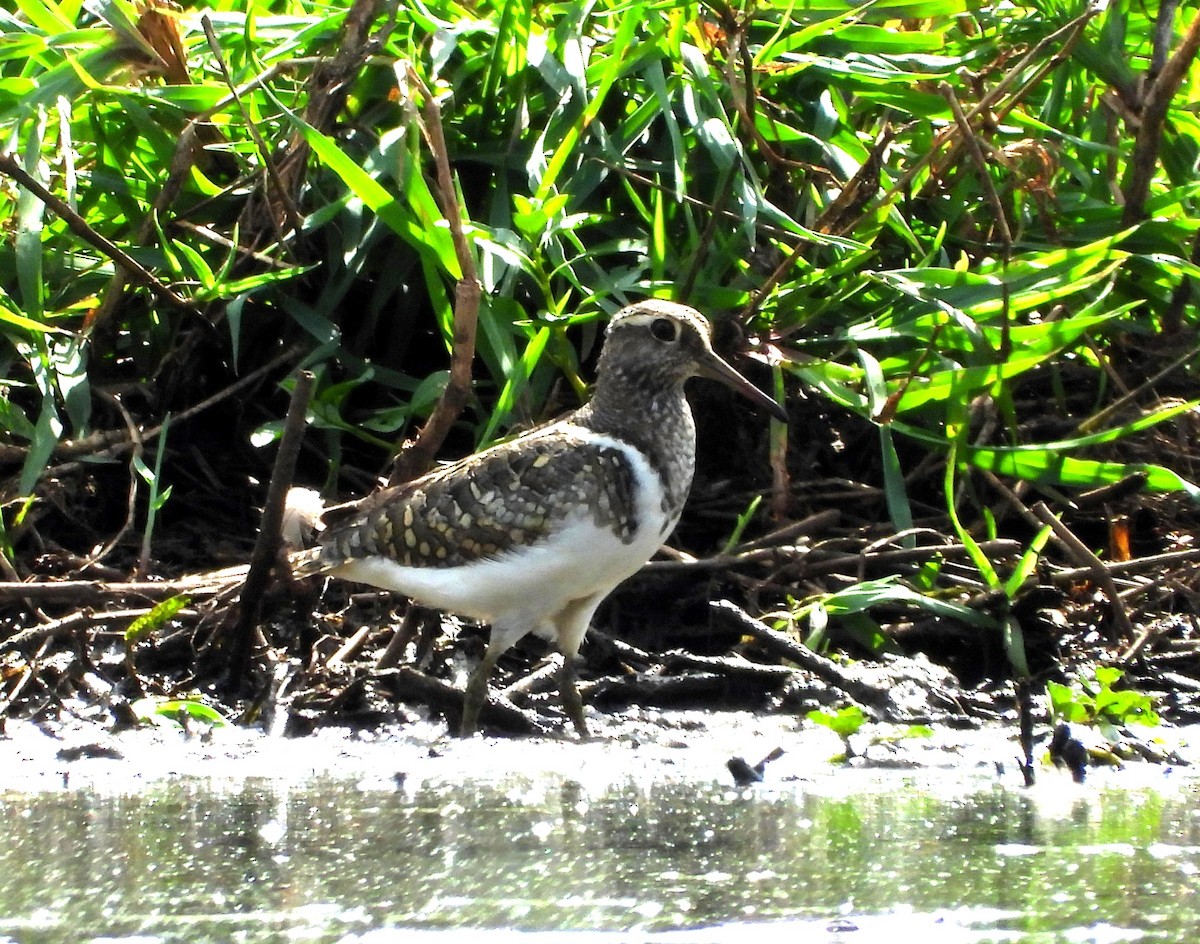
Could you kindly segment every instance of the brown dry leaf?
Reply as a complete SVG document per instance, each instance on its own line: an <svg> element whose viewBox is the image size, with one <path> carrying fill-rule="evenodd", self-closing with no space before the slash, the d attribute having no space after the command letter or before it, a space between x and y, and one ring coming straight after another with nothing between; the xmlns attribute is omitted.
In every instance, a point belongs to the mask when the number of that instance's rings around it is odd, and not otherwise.
<svg viewBox="0 0 1200 944"><path fill-rule="evenodd" d="M1132 559L1132 554L1130 544L1130 530L1128 517L1123 516L1111 519L1109 529L1109 544L1110 560L1115 561L1128 561Z"/></svg>
<svg viewBox="0 0 1200 944"><path fill-rule="evenodd" d="M177 8L170 4L147 3L137 23L138 31L152 48L160 61L162 74L169 84L191 84L186 55L174 15Z"/></svg>

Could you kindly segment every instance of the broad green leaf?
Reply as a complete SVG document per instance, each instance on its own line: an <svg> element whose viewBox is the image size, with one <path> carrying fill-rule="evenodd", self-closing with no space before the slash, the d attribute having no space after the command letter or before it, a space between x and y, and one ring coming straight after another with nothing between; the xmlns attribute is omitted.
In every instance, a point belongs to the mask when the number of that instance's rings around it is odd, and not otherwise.
<svg viewBox="0 0 1200 944"><path fill-rule="evenodd" d="M966 550L973 564L990 590L1001 585L996 569L973 535L962 523L957 510L956 475L960 450L965 451L964 443L967 426L963 423L957 438L949 441L943 481L943 490L948 516L955 533Z"/></svg>
<svg viewBox="0 0 1200 944"><path fill-rule="evenodd" d="M1186 492L1193 500L1200 501L1200 486L1185 479L1174 471L1153 463L1124 463L1074 458L1047 451L1033 452L1003 451L998 449L968 448L964 450L964 460L975 466L999 474L1025 480L1089 489L1119 482L1135 473L1143 473L1147 475L1146 489L1151 492Z"/></svg>
<svg viewBox="0 0 1200 944"><path fill-rule="evenodd" d="M903 389L903 394L896 403L894 408L897 413L913 411L931 402L943 401L953 396L970 395L972 391L980 391L991 387L998 382L1016 377L1045 362L1050 356L1049 352L1023 356L1019 355L1010 358L1000 364L939 371L902 381L891 381L888 388L897 393Z"/></svg>
<svg viewBox="0 0 1200 944"><path fill-rule="evenodd" d="M856 705L850 705L840 709L834 713L819 709L808 712L806 718L814 723L832 730L842 738L846 738L856 733L866 723L867 719L862 709Z"/></svg>
<svg viewBox="0 0 1200 944"><path fill-rule="evenodd" d="M200 721L213 727L227 727L230 722L220 711L195 699L176 699L147 696L130 703L131 710L140 721L174 729L182 726L184 720Z"/></svg>
<svg viewBox="0 0 1200 944"><path fill-rule="evenodd" d="M47 396L42 402L42 407L36 423L34 435L21 470L18 487L20 496L31 496L48 462L65 431L52 397Z"/></svg>
<svg viewBox="0 0 1200 944"><path fill-rule="evenodd" d="M1003 638L1006 655L1015 675L1021 679L1029 679L1031 675L1027 659L1023 631L1018 620L1010 612L1003 621Z"/></svg>
<svg viewBox="0 0 1200 944"><path fill-rule="evenodd" d="M135 644L156 630L162 627L189 604L190 598L186 595L180 594L171 597L159 603L148 612L134 620L125 631L124 637L126 645L131 645Z"/></svg>
<svg viewBox="0 0 1200 944"><path fill-rule="evenodd" d="M517 368L509 379L501 393L490 419L481 437L481 442L486 443L491 441L500 426L515 406L516 400L528 383L531 376L541 359L551 333L550 326L543 326L536 331L526 346L525 351Z"/></svg>
<svg viewBox="0 0 1200 944"><path fill-rule="evenodd" d="M0 322L25 332L48 333L63 333L63 329L54 326L41 321L26 317L15 310L9 307L7 299L0 296Z"/></svg>
<svg viewBox="0 0 1200 944"><path fill-rule="evenodd" d="M461 270L458 264L448 226L440 219L418 220L416 216L402 205L397 197L388 191L357 164L330 138L284 107L285 113L321 161L339 176L349 189L386 223L388 227L420 254L424 262L444 271L451 280L461 279Z"/></svg>
<svg viewBox="0 0 1200 944"><path fill-rule="evenodd" d="M984 628L995 628L996 623L990 616L958 603L917 592L898 582L898 576L862 581L844 590L822 597L821 603L831 617L860 612L879 605L908 605L917 607L938 616Z"/></svg>

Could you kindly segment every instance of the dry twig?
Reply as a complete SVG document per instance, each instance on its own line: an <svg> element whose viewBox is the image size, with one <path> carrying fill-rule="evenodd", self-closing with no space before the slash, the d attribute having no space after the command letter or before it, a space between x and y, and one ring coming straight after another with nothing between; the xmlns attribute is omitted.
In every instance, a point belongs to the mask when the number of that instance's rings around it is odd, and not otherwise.
<svg viewBox="0 0 1200 944"><path fill-rule="evenodd" d="M1058 519L1043 502L1039 502L1030 509L1041 522L1051 527L1058 541L1074 559L1081 563L1107 596L1122 638L1133 639L1134 630L1110 570L1103 562Z"/></svg>
<svg viewBox="0 0 1200 944"><path fill-rule="evenodd" d="M117 622L132 621L148 614L152 610L146 608L100 611L96 611L86 608L53 621L26 629L0 642L0 654L16 650L31 642L46 642L70 636L79 630ZM183 609L178 615L192 618L198 614L193 610Z"/></svg>
<svg viewBox="0 0 1200 944"><path fill-rule="evenodd" d="M482 288L475 263L474 254L466 238L463 226L464 209L460 204L449 162L440 109L433 93L410 65L407 71L409 80L422 96L423 130L436 166L436 194L449 227L460 272L455 294L454 325L449 381L430 416L413 441L406 443L395 458L389 480L392 485L413 479L428 469L451 427L467 404L470 395L480 299Z"/></svg>
<svg viewBox="0 0 1200 944"><path fill-rule="evenodd" d="M241 597L231 656L231 664L235 676L244 677L252 649L252 639L261 615L263 596L281 549L281 532L286 494L292 483L305 427L306 413L316 375L309 371L301 371L296 380L269 485L259 532L253 552Z"/></svg>
<svg viewBox="0 0 1200 944"><path fill-rule="evenodd" d="M115 599L138 598L148 600L161 600L183 593L195 599L212 597L244 581L247 571L245 565L207 573L190 575L172 580L121 583L102 580L78 580L35 582L0 582L0 604L30 599L33 603L51 603L81 606L96 605Z"/></svg>
<svg viewBox="0 0 1200 944"><path fill-rule="evenodd" d="M0 172L12 178L32 193L67 224L71 231L128 272L135 281L149 289L156 297L174 307L193 314L198 313L196 306L176 293L118 246L99 233L67 203L56 196L23 168L14 156L5 151L0 151Z"/></svg>
<svg viewBox="0 0 1200 944"><path fill-rule="evenodd" d="M1150 82L1142 102L1129 174L1123 191L1125 203L1122 219L1122 226L1129 226L1142 220L1145 214L1145 205L1157 165L1165 125L1171 102L1181 86L1200 48L1200 13L1196 13L1179 47ZM1170 16L1164 8L1162 16Z"/></svg>

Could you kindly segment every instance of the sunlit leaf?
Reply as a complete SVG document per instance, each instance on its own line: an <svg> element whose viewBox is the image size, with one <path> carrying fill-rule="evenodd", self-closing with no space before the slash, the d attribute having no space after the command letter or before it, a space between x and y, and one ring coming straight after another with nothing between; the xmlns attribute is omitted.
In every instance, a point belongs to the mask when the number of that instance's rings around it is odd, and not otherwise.
<svg viewBox="0 0 1200 944"><path fill-rule="evenodd" d="M127 645L135 644L156 630L167 624L171 619L189 604L190 598L186 595L180 594L171 597L154 606L149 612L137 618L127 627L124 636Z"/></svg>
<svg viewBox="0 0 1200 944"><path fill-rule="evenodd" d="M149 696L133 701L130 706L135 716L141 721L176 730L189 721L197 721L213 727L227 727L230 722L220 711L202 702L192 699L177 699Z"/></svg>

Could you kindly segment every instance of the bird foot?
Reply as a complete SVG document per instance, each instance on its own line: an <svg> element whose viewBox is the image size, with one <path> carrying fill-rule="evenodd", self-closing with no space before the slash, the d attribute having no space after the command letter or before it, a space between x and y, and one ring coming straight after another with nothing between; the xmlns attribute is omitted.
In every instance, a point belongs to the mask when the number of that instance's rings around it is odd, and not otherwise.
<svg viewBox="0 0 1200 944"><path fill-rule="evenodd" d="M577 687L573 661L572 656L564 656L564 660L560 675L560 694L565 713L571 721L581 741L590 740L591 736L587 725L582 698Z"/></svg>
<svg viewBox="0 0 1200 944"><path fill-rule="evenodd" d="M462 715L456 732L457 737L471 737L477 732L480 713L487 696L487 686L492 666L485 661L472 674L464 691Z"/></svg>

